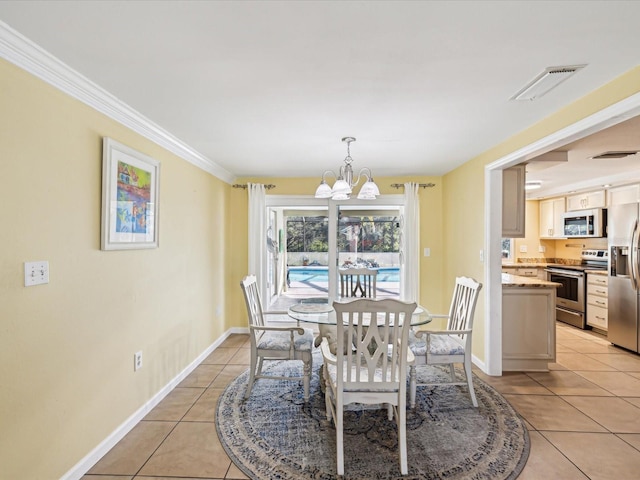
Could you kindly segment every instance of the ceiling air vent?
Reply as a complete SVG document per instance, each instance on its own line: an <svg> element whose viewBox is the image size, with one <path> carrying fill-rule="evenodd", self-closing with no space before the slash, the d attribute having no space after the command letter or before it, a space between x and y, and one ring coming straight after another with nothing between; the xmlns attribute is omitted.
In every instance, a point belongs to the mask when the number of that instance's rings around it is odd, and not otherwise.
<svg viewBox="0 0 640 480"><path fill-rule="evenodd" d="M527 100L531 101L539 98L566 80L578 71L586 66L586 64L582 65L560 66L547 68L513 96L510 100Z"/></svg>
<svg viewBox="0 0 640 480"><path fill-rule="evenodd" d="M634 155L638 153L638 151L608 151L588 158L597 160L602 159L615 159L624 158L628 156Z"/></svg>

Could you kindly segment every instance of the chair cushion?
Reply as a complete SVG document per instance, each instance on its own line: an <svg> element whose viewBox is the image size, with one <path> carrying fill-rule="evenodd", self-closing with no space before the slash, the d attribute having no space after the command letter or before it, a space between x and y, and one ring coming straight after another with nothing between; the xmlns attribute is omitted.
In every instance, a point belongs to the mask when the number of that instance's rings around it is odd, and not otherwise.
<svg viewBox="0 0 640 480"><path fill-rule="evenodd" d="M434 355L462 355L465 353L463 344L461 345L460 341L450 335L429 335L430 339L430 343L429 354ZM415 356L426 356L427 345L425 339L417 338L414 332L410 331L409 346Z"/></svg>
<svg viewBox="0 0 640 480"><path fill-rule="evenodd" d="M286 351L290 349L290 341L291 335L289 331L272 331L268 330L260 337L257 343L257 348L262 349L282 351ZM304 334L300 335L296 332L294 332L294 349L300 351L311 351L313 342L313 331L310 329L304 329Z"/></svg>
<svg viewBox="0 0 640 480"><path fill-rule="evenodd" d="M417 356L426 356L426 342L425 337L420 338L416 337L414 330L409 330L409 347L413 354Z"/></svg>

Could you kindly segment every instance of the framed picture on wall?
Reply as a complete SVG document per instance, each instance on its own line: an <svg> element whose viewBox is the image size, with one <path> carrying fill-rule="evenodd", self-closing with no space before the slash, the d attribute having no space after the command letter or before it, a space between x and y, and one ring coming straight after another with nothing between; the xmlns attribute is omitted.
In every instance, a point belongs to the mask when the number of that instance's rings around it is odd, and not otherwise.
<svg viewBox="0 0 640 480"><path fill-rule="evenodd" d="M103 137L102 207L101 250L144 249L158 247L159 193L160 162L110 138Z"/></svg>

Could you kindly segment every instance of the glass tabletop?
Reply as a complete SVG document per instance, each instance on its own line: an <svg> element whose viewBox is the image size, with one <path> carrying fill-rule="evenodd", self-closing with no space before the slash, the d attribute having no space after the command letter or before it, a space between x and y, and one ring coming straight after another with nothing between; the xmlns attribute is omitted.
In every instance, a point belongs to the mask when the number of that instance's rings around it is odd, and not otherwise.
<svg viewBox="0 0 640 480"><path fill-rule="evenodd" d="M329 325L335 325L337 321L334 309L329 303L307 302L302 301L289 307L288 314L293 319L304 322ZM422 306L418 305L411 318L410 326L415 326L427 324L432 320L431 314Z"/></svg>

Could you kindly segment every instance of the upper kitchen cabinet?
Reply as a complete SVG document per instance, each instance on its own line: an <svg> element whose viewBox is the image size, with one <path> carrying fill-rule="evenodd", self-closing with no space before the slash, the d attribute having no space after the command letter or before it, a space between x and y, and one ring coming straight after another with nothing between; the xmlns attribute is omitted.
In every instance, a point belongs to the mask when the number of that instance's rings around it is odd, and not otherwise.
<svg viewBox="0 0 640 480"><path fill-rule="evenodd" d="M503 182L502 223L502 234L503 238L525 238L525 165L518 165L502 171L503 177Z"/></svg>
<svg viewBox="0 0 640 480"><path fill-rule="evenodd" d="M539 201L539 234L540 238L564 238L563 223L563 215L565 212L565 197Z"/></svg>
<svg viewBox="0 0 640 480"><path fill-rule="evenodd" d="M604 208L606 205L606 195L604 190L574 195L566 197L566 207L567 211L572 211L585 209Z"/></svg>
<svg viewBox="0 0 640 480"><path fill-rule="evenodd" d="M614 188L610 188L607 192L607 205L609 206L640 202L640 184L633 184Z"/></svg>

